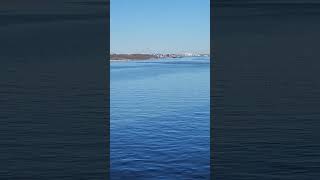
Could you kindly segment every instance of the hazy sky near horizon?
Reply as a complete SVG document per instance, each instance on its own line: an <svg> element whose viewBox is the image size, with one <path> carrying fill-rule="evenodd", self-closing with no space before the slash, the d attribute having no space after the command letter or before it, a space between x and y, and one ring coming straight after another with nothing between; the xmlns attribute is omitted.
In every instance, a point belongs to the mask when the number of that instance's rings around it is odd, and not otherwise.
<svg viewBox="0 0 320 180"><path fill-rule="evenodd" d="M210 0L110 0L110 26L111 34L110 49L112 53L180 53L184 52L205 53L209 53L210 47Z"/></svg>

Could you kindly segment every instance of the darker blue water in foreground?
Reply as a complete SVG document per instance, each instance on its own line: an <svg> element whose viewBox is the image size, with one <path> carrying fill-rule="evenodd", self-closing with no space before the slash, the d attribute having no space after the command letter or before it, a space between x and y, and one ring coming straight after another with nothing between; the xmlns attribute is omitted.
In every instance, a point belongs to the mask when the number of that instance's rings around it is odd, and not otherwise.
<svg viewBox="0 0 320 180"><path fill-rule="evenodd" d="M110 151L111 155L111 179L148 179L166 180L209 179L210 164L210 111L209 107L210 99L210 75L209 58L185 58L174 60L145 61L115 62L111 62L111 123L110 127L111 131L111 147Z"/></svg>
<svg viewBox="0 0 320 180"><path fill-rule="evenodd" d="M212 153L212 158L213 179L218 180L318 180L320 176L320 115L319 111L320 103L320 61L319 43L320 39L320 4L302 1L270 1L259 0L255 1L242 1L242 5L237 1L219 1L225 5L213 7L211 19L214 24L213 28L214 40L210 47L214 47L214 62L212 66L212 91L213 119L211 134L213 138Z"/></svg>
<svg viewBox="0 0 320 180"><path fill-rule="evenodd" d="M0 12L0 180L78 180L82 179L95 180L102 180L107 179L108 171L108 147L107 143L108 135L108 84L106 56L108 47L107 41L109 33L107 11L107 6L96 6L82 5L77 3L69 4L62 0L41 3L32 1L17 3L10 1L1 1Z"/></svg>

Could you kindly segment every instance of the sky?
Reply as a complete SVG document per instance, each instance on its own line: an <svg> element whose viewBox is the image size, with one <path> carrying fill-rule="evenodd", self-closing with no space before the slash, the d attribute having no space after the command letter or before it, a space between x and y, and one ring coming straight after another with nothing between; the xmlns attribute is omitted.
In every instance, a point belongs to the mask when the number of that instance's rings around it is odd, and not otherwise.
<svg viewBox="0 0 320 180"><path fill-rule="evenodd" d="M183 53L187 52L196 53L210 53L210 0L111 0L110 3L110 47L111 53Z"/></svg>

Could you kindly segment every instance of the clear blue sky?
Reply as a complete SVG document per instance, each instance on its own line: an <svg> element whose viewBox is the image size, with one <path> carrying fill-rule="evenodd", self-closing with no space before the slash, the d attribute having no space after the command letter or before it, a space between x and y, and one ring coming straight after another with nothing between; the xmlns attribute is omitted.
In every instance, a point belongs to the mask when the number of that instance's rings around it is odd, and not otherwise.
<svg viewBox="0 0 320 180"><path fill-rule="evenodd" d="M110 3L111 12L110 16L111 34L111 53L179 53L184 52L205 53L209 53L210 45L210 0L111 0Z"/></svg>

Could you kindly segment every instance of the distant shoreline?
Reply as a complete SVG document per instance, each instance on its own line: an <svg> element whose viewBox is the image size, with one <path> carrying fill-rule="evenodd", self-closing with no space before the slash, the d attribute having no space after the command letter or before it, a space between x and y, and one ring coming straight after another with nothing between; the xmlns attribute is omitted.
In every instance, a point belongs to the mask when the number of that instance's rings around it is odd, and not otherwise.
<svg viewBox="0 0 320 180"><path fill-rule="evenodd" d="M152 60L150 59L156 60L166 58L174 58L191 57L208 57L210 56L206 54L196 55L186 55L168 54L111 54L110 56L110 60L113 61L122 61L139 60Z"/></svg>
<svg viewBox="0 0 320 180"><path fill-rule="evenodd" d="M159 58L155 55L147 54L111 54L110 56L110 60L116 61L119 60L144 60L153 59L157 59Z"/></svg>

